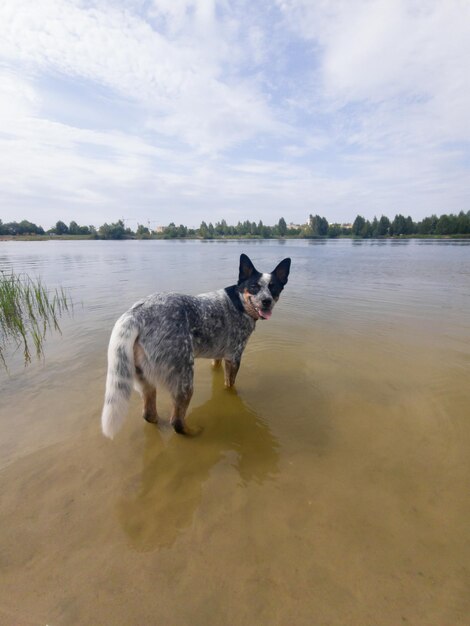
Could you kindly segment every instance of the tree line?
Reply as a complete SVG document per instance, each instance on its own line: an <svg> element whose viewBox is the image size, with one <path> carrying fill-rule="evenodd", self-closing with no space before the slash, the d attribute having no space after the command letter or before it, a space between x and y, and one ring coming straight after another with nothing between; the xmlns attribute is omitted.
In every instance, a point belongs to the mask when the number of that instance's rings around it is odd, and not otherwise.
<svg viewBox="0 0 470 626"><path fill-rule="evenodd" d="M342 225L335 223L329 224L325 217L310 215L307 224L303 227L302 236L311 237L328 237L333 238L341 236L351 236L359 238L373 238L407 236L461 236L470 235L470 210L466 214L462 211L458 214L444 214L439 217L434 214L420 221L416 222L409 216L398 214L392 220L383 215L379 218L375 217L371 221L358 214L351 225Z"/></svg>
<svg viewBox="0 0 470 626"><path fill-rule="evenodd" d="M371 221L367 220L359 214L352 225L351 234L356 237L369 238L397 236L411 236L415 235L430 236L470 235L470 210L466 214L462 211L458 214L444 214L439 217L437 215L433 215L415 223L410 216L406 217L398 213L392 221L387 217L382 215L380 219L375 218Z"/></svg>
<svg viewBox="0 0 470 626"><path fill-rule="evenodd" d="M54 227L46 231L41 227L27 220L5 223L0 218L0 235L15 236L29 235L78 236L100 239L155 238L173 239L184 238L201 238L205 239L238 237L257 238L333 238L342 237L373 238L407 236L470 236L470 212L461 212L457 214L432 215L416 222L409 216L398 214L391 221L387 216L375 217L371 221L358 214L352 224L329 223L326 218L319 215L310 215L307 223L299 226L288 225L282 216L274 226L266 225L260 220L258 223L247 220L230 226L225 219L215 223L202 221L198 228L190 228L182 224L178 225L172 223L160 229L158 233L152 232L147 227L139 223L135 231L125 226L123 219L111 224L105 223L97 228L92 225L80 225L74 220L68 225L59 220Z"/></svg>

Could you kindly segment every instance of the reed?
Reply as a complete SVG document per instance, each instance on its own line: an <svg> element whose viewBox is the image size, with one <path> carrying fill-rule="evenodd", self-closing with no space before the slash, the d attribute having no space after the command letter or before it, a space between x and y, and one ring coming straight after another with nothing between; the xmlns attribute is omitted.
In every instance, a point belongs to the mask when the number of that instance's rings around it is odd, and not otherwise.
<svg viewBox="0 0 470 626"><path fill-rule="evenodd" d="M0 271L0 362L6 368L5 351L8 345L13 345L15 349L22 349L25 365L30 362L34 353L39 359L43 354L43 344L48 331L60 331L58 320L63 313L70 311L73 305L62 288L51 290L46 287L39 278L33 279L26 275L10 274Z"/></svg>

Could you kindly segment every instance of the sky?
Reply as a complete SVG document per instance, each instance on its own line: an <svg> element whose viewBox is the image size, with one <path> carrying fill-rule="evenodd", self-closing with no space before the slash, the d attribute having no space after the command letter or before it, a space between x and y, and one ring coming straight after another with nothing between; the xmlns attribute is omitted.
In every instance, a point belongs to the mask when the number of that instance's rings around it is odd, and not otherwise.
<svg viewBox="0 0 470 626"><path fill-rule="evenodd" d="M305 223L309 214L320 214L332 222L352 222L355 216L409 214L417 220L431 213L470 211L470 0L102 0L2 0L0 7L0 217L4 222L28 219L47 228L59 220L98 225L124 218L127 226L179 224L198 226L201 221L249 221Z"/></svg>

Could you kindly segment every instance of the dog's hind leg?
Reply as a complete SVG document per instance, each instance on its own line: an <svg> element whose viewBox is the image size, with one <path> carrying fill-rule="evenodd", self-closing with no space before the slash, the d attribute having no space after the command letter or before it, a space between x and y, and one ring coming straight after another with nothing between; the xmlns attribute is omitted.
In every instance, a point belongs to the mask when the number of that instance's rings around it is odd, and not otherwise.
<svg viewBox="0 0 470 626"><path fill-rule="evenodd" d="M185 422L185 418L186 412L190 402L192 395L192 388L191 391L186 394L181 394L173 397L173 408L171 418L171 423L175 431L179 434L192 434L187 428Z"/></svg>
<svg viewBox="0 0 470 626"><path fill-rule="evenodd" d="M183 367L180 366L180 370L177 377L173 379L173 384L170 383L169 388L173 402L173 407L171 417L171 423L175 431L180 434L190 435L195 433L188 429L185 423L185 418L186 412L193 394L193 365L191 361L191 364Z"/></svg>
<svg viewBox="0 0 470 626"><path fill-rule="evenodd" d="M156 387L148 381L144 374L144 362L146 358L142 347L136 342L134 346L135 368L135 386L143 398L144 406L142 416L147 422L154 423L158 423L158 417L156 405Z"/></svg>
<svg viewBox="0 0 470 626"><path fill-rule="evenodd" d="M220 367L221 363L221 359L212 359L212 361L211 363L213 368L215 369L219 367Z"/></svg>
<svg viewBox="0 0 470 626"><path fill-rule="evenodd" d="M136 385L143 399L144 406L142 416L147 422L154 423L158 423L158 417L156 405L156 388L147 381L144 377L139 375L140 374L137 370L136 377Z"/></svg>

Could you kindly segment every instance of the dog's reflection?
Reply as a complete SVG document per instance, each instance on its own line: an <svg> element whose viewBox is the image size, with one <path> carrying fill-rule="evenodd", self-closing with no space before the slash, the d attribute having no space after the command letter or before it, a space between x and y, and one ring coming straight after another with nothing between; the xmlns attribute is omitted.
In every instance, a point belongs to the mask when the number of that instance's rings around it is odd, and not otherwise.
<svg viewBox="0 0 470 626"><path fill-rule="evenodd" d="M192 410L188 417L191 425L201 425L204 429L199 437L189 438L173 435L167 442L153 425L145 425L146 438L143 461L143 469L135 484L129 488L133 495L122 498L118 504L118 514L120 522L135 549L141 551L149 551L161 546L170 546L182 531L189 526L202 498L202 489L212 469L224 458L228 458L236 469L243 486L252 481L260 483L276 474L278 470L279 444L265 423L256 413L246 406L234 390L224 390L222 371L213 372L213 387L211 399L203 405Z"/></svg>

